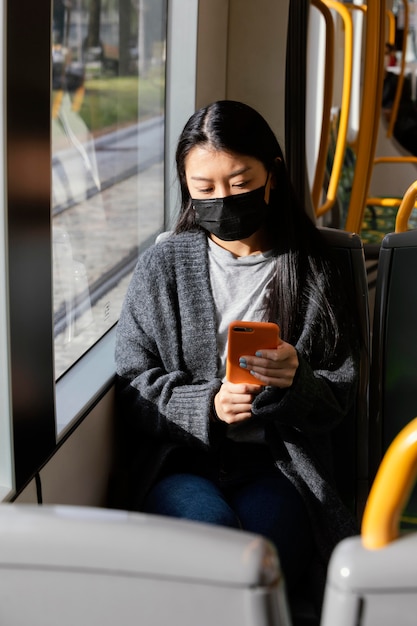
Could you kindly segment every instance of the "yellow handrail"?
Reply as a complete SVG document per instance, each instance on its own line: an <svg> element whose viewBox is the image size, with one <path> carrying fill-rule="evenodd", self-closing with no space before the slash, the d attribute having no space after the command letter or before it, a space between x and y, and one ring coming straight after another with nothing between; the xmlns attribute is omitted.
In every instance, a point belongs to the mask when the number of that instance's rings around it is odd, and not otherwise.
<svg viewBox="0 0 417 626"><path fill-rule="evenodd" d="M366 13L367 9L367 6L365 5L359 5L351 3L344 3L344 6L350 10L358 10L364 13Z"/></svg>
<svg viewBox="0 0 417 626"><path fill-rule="evenodd" d="M409 187L404 195L403 199L398 210L396 217L395 228L395 232L406 232L408 229L408 221L411 213L415 206L417 195L417 181L414 181Z"/></svg>
<svg viewBox="0 0 417 626"><path fill-rule="evenodd" d="M322 0L312 0L312 5L316 7L321 13L325 21L326 29L325 60L323 103L323 108L321 134L315 173L311 194L313 207L316 210L319 204L324 178L330 131L330 118L333 88L334 60L334 28L333 19L330 11Z"/></svg>
<svg viewBox="0 0 417 626"><path fill-rule="evenodd" d="M417 418L409 423L396 437L388 449L379 468L365 507L361 530L362 542L365 548L372 549L382 548L399 537L399 523L401 514L413 487L417 474Z"/></svg>
<svg viewBox="0 0 417 626"><path fill-rule="evenodd" d="M417 157L413 156L385 156L380 157L376 157L374 160L374 164L387 163L399 164L408 163L417 163Z"/></svg>
<svg viewBox="0 0 417 626"><path fill-rule="evenodd" d="M385 208L391 208L400 207L401 203L403 202L403 198L393 197L369 197L367 200L367 206L377 206Z"/></svg>
<svg viewBox="0 0 417 626"><path fill-rule="evenodd" d="M405 64L407 45L407 35L409 24L409 11L408 0L402 0L404 7L404 32L400 70L397 83L394 100L390 114L389 122L387 132L387 137L391 137L393 133L396 121L404 83L405 73ZM384 157L378 157L374 159L374 165L386 163L398 164L411 163L417 163L417 157L413 156L388 156ZM366 206L375 206L392 207L401 206L405 199L384 197L386 198L367 198ZM409 215L405 218L401 217L406 214L403 208L400 213L399 223L402 230L398 231L396 225L396 232L401 232L407 230L407 223ZM407 207L410 206L409 214L414 207L415 201L407 200Z"/></svg>
<svg viewBox="0 0 417 626"><path fill-rule="evenodd" d="M385 0L368 0L367 9L367 33L365 47L365 55L363 80L364 90L362 101L360 126L357 147L357 157L353 182L345 229L352 232L360 232L363 218L372 169L370 165L374 159L378 130L379 116L376 112L380 110L382 95L385 43Z"/></svg>
<svg viewBox="0 0 417 626"><path fill-rule="evenodd" d="M390 115L387 133L388 138L392 136L397 119L399 106L403 88L405 73L405 68L407 44L407 36L409 24L409 13L408 0L402 0L404 7L404 32L402 48L401 62L396 91Z"/></svg>
<svg viewBox="0 0 417 626"><path fill-rule="evenodd" d="M388 22L388 30L387 43L388 43L393 46L395 45L395 18L394 14L391 10L387 9L386 14Z"/></svg>
<svg viewBox="0 0 417 626"><path fill-rule="evenodd" d="M343 3L345 7L352 12L353 27L354 31L353 44L353 57L352 80L351 108L347 141L352 150L356 151L357 138L359 129L359 115L360 101L362 66L362 49L363 29L362 25L366 14L367 8L366 4ZM357 15L362 12L362 16Z"/></svg>
<svg viewBox="0 0 417 626"><path fill-rule="evenodd" d="M332 169L328 186L326 202L315 211L318 218L332 208L336 200L338 186L344 159L348 126L351 94L352 72L353 44L353 31L351 15L344 5L335 0L323 0L327 7L336 11L341 17L344 23L345 35L345 44L343 78L342 98L340 115L336 146Z"/></svg>

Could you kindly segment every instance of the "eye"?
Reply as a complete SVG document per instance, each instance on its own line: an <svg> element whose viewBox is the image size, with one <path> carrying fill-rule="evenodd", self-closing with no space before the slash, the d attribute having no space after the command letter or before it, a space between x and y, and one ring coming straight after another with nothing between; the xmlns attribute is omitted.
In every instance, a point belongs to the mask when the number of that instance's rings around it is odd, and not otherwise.
<svg viewBox="0 0 417 626"><path fill-rule="evenodd" d="M246 181L241 181L237 182L232 185L234 188L243 189L247 187L249 183L249 181L245 180Z"/></svg>

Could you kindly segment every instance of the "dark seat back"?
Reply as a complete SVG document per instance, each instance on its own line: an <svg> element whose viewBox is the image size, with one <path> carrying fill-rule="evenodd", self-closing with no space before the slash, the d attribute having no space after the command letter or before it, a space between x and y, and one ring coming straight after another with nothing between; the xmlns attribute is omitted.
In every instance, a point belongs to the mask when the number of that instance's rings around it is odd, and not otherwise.
<svg viewBox="0 0 417 626"><path fill-rule="evenodd" d="M351 412L333 434L336 479L340 494L351 510L355 512L358 520L362 513L368 492L368 397L369 375L369 346L370 342L368 288L364 253L362 241L358 235L335 229L321 228L322 233L328 243L334 251L342 278L342 288L346 291L349 301L352 303L362 341L359 384L355 406Z"/></svg>
<svg viewBox="0 0 417 626"><path fill-rule="evenodd" d="M371 374L370 385L370 427L372 447L370 449L370 473L373 478L385 452L392 441L402 428L417 415L417 290L415 284L417 280L417 230L401 233L390 233L383 239L380 250L375 299L375 306L373 326ZM415 516L417 511L417 497L414 493L406 510L406 516Z"/></svg>

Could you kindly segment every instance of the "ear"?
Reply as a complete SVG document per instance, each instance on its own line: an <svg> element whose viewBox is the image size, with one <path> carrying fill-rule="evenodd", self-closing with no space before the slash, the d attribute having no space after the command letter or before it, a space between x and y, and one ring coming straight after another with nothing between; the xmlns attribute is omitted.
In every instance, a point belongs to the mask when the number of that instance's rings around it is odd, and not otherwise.
<svg viewBox="0 0 417 626"><path fill-rule="evenodd" d="M275 169L278 169L280 166L282 162L282 158L278 157L277 156L274 160ZM274 174L272 174L271 179L271 183L270 187L271 189L275 189L276 187L276 178Z"/></svg>

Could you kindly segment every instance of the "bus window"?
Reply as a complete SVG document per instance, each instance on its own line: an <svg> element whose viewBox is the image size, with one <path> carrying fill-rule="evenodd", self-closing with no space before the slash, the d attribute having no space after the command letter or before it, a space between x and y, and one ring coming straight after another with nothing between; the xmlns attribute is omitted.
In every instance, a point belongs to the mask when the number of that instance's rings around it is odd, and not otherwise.
<svg viewBox="0 0 417 626"><path fill-rule="evenodd" d="M148 244L163 227L164 213L163 155L165 116L164 106L165 90L166 0L110 0L104 3L93 0L53 0L52 64L52 164L53 284L55 371L57 379L117 321L124 294L139 251Z"/></svg>

